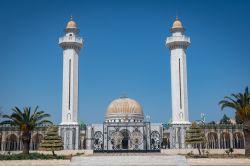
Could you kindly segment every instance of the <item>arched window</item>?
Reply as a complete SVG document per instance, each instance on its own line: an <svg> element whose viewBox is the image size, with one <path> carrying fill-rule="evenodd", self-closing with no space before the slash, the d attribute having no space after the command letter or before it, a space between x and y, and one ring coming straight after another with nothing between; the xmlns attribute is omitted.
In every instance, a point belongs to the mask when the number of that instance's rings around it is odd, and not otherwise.
<svg viewBox="0 0 250 166"><path fill-rule="evenodd" d="M43 139L43 135L38 133L37 133L33 135L32 140L32 147L29 147L33 150L38 150L40 144L42 139Z"/></svg>
<svg viewBox="0 0 250 166"><path fill-rule="evenodd" d="M8 151L17 151L18 150L17 137L15 134L11 134L7 136L6 141L6 145L5 150Z"/></svg>
<svg viewBox="0 0 250 166"><path fill-rule="evenodd" d="M240 132L236 132L234 133L233 134L233 148L238 149L243 149L244 147L244 138L242 133Z"/></svg>
<svg viewBox="0 0 250 166"><path fill-rule="evenodd" d="M230 148L230 137L229 133L225 132L223 132L220 137L220 145L221 149L226 149Z"/></svg>
<svg viewBox="0 0 250 166"><path fill-rule="evenodd" d="M217 133L213 132L209 132L207 135L207 148L210 149L216 149L220 146L217 145L219 145L218 141L218 137Z"/></svg>
<svg viewBox="0 0 250 166"><path fill-rule="evenodd" d="M170 133L163 133L163 137L162 148L165 149L170 149Z"/></svg>
<svg viewBox="0 0 250 166"><path fill-rule="evenodd" d="M71 120L71 114L69 112L67 115L67 120Z"/></svg>

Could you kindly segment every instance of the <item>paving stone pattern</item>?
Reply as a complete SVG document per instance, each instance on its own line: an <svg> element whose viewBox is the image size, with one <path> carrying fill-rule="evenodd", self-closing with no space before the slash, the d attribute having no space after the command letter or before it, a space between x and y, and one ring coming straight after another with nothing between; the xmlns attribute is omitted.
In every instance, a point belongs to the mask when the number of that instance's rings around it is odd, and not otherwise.
<svg viewBox="0 0 250 166"><path fill-rule="evenodd" d="M186 159L184 156L180 156L176 155L175 156L157 155L145 155L139 154L133 155L129 155L125 154L116 155L118 154L111 155L113 154L105 155L84 156L77 157L73 157L70 163L70 166L188 166Z"/></svg>

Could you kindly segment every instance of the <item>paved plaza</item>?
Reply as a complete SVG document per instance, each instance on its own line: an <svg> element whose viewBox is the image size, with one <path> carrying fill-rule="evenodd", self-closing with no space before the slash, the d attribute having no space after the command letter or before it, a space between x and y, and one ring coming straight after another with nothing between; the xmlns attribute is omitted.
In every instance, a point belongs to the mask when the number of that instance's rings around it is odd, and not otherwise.
<svg viewBox="0 0 250 166"><path fill-rule="evenodd" d="M187 159L187 163L185 163L185 158L182 156L176 156L157 154L131 154L134 156L131 156L125 153L123 154L119 154L113 153L115 154L96 154L92 156L83 156L75 157L71 160L24 160L0 161L0 166L88 166L94 166L92 165L99 166L138 166L176 166L180 165L183 166L187 165L194 166L250 166L250 159L241 158L235 159L237 158L231 159L213 158L203 159L205 158L199 159Z"/></svg>
<svg viewBox="0 0 250 166"><path fill-rule="evenodd" d="M103 154L105 155L99 154L91 156L81 157L73 157L73 158L70 163L70 166L167 166L165 165L172 166L188 166L186 159L184 156L172 155L174 156L161 155L157 154L159 155L141 154L142 153L134 154L129 154L125 153L117 154L113 153L115 154Z"/></svg>
<svg viewBox="0 0 250 166"><path fill-rule="evenodd" d="M225 159L221 158L205 158L201 159L187 159L187 160L190 165L191 166L250 166L250 159L240 158Z"/></svg>
<svg viewBox="0 0 250 166"><path fill-rule="evenodd" d="M69 166L70 160L3 160L5 161L0 161L0 166Z"/></svg>

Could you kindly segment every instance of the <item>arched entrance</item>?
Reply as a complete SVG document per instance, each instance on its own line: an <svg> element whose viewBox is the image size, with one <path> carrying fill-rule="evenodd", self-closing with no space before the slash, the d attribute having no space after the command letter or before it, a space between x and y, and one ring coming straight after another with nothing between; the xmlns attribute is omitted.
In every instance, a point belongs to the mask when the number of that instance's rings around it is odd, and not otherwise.
<svg viewBox="0 0 250 166"><path fill-rule="evenodd" d="M129 149L129 145L130 135L128 130L124 129L121 131L123 137L122 142L122 149L126 150Z"/></svg>

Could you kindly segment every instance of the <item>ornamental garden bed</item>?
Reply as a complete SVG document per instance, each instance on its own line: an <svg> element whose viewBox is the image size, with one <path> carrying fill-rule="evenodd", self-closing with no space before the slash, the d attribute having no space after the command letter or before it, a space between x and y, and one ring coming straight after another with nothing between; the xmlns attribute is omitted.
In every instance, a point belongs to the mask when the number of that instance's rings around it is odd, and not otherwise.
<svg viewBox="0 0 250 166"><path fill-rule="evenodd" d="M69 156L55 155L56 156L45 154L35 153L31 153L27 155L28 154L19 153L21 154L8 154L6 155L0 154L0 160L39 160L37 159L42 160L49 160L53 159L62 160L69 159L73 156Z"/></svg>
<svg viewBox="0 0 250 166"><path fill-rule="evenodd" d="M200 155L202 156L198 155L185 155L186 158L229 158L227 159L234 158L248 158L244 156L246 155L240 154L233 154L229 155L225 154L210 154L208 155Z"/></svg>

